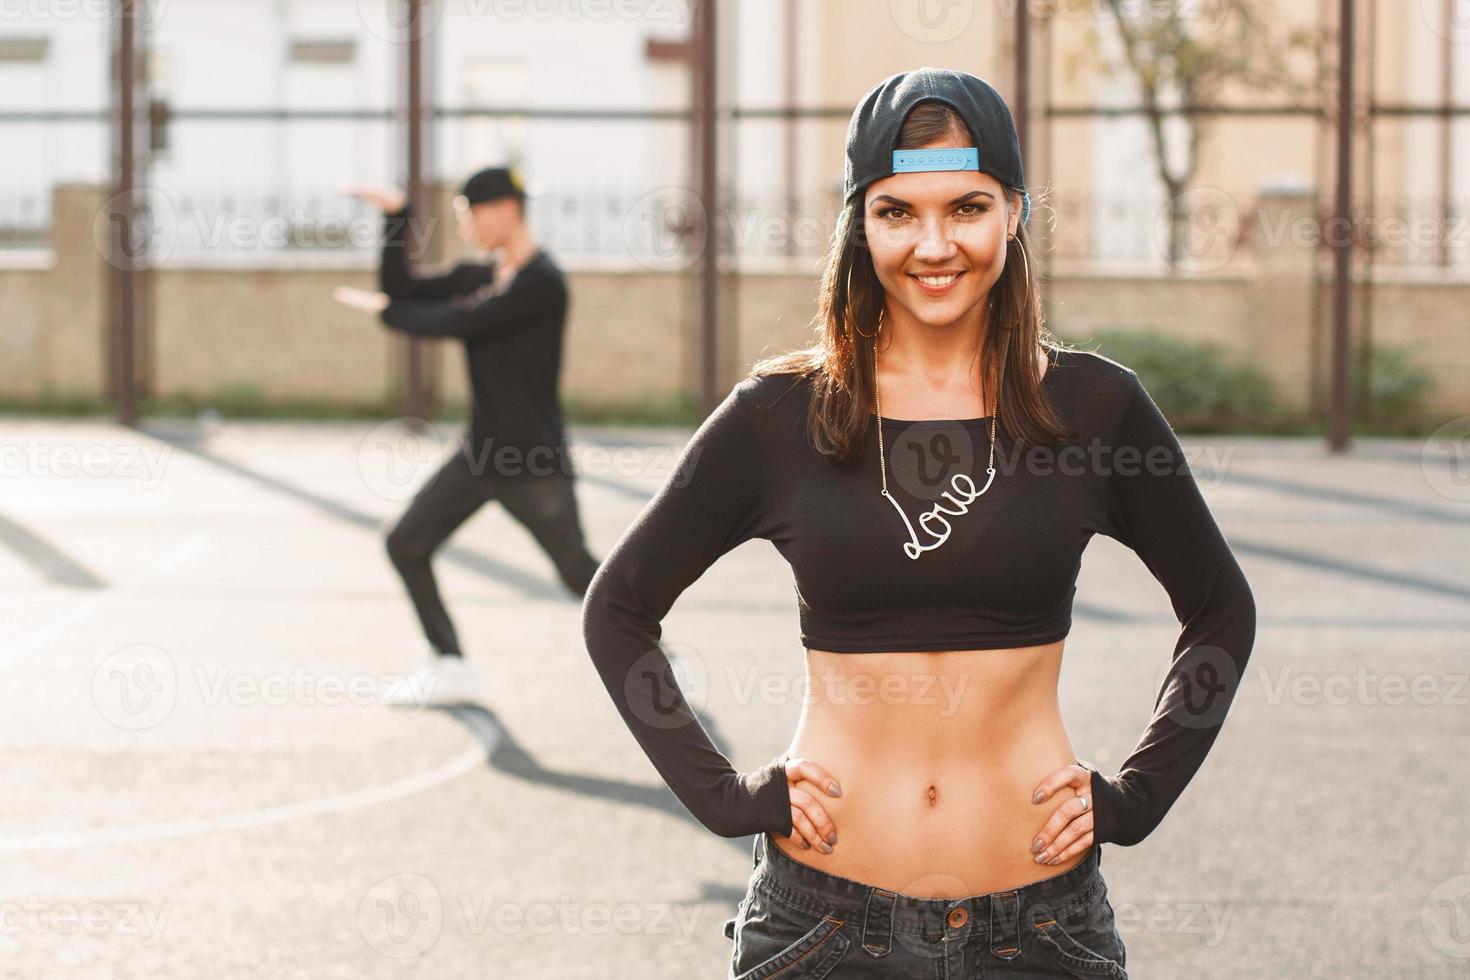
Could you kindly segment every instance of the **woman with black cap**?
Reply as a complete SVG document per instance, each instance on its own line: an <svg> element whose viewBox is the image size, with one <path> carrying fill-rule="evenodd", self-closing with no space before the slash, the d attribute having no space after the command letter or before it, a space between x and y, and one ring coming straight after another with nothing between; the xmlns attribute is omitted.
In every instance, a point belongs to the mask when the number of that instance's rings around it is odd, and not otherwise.
<svg viewBox="0 0 1470 980"><path fill-rule="evenodd" d="M1255 607L1250 587L1201 495L1173 431L1131 368L1093 352L1062 347L1045 329L1024 231L1030 210L1011 113L991 85L967 73L924 68L888 77L865 96L848 126L844 208L827 257L812 345L757 364L695 432L675 472L604 561L582 605L590 655L625 722L675 794L706 827L726 838L757 834L749 889L726 933L735 940L730 974L736 978L1125 976L1126 955L1100 871L1101 844L1135 845L1160 822L1203 761L1230 705L1254 643ZM679 594L722 554L756 536L771 541L794 569L809 690L794 739L784 755L752 772L735 772L687 706L658 644L661 620ZM1097 532L1131 547L1166 590L1181 626L1153 716L1136 748L1111 779L1078 759L1060 715L1057 686L1082 551Z"/></svg>

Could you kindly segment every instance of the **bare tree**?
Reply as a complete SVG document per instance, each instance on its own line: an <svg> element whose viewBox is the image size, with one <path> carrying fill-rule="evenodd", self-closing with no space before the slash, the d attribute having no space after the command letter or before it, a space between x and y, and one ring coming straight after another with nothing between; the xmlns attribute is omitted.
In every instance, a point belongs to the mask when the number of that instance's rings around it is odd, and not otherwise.
<svg viewBox="0 0 1470 980"><path fill-rule="evenodd" d="M1284 100L1319 101L1322 83L1319 54L1325 43L1322 32L1312 27L1280 31L1279 0L1205 0L1196 3L1168 3L1104 0L1104 15L1121 41L1121 58L1107 55L1096 20L1089 25L1089 54L1106 75L1135 79L1150 132L1158 176L1164 184L1169 204L1168 262L1177 269L1190 216L1182 198L1197 172L1200 147L1210 116L1195 110L1219 106L1227 90L1243 89L1272 94ZM1166 118L1173 116L1183 132L1182 152L1171 154ZM1063 0L1058 10L1076 14L1097 8L1096 0ZM1301 52L1307 71L1292 71L1292 55Z"/></svg>

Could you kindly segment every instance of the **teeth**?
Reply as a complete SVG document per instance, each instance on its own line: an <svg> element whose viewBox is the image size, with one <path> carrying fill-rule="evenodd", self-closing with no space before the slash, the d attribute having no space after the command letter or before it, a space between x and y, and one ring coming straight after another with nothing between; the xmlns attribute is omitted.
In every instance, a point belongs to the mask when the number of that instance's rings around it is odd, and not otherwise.
<svg viewBox="0 0 1470 980"><path fill-rule="evenodd" d="M921 276L917 277L925 284L934 287L942 287L954 282L957 276L952 274L944 277L931 277Z"/></svg>

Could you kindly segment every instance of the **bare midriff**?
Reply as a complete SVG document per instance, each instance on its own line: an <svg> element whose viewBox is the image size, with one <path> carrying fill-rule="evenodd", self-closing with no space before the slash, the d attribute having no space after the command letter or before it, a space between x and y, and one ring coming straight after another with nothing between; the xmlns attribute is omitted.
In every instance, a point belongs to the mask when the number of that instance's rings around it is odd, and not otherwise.
<svg viewBox="0 0 1470 980"><path fill-rule="evenodd" d="M806 781L795 784L815 796L834 823L839 841L831 854L801 847L799 832L790 838L773 835L775 845L795 860L835 875L921 898L952 898L1001 891L1060 874L1082 862L1085 851L1053 865L1036 863L1030 845L1057 808L1077 794L1068 786L1038 805L1031 802L1033 791L1049 773L1077 759L1062 720L1057 693L1064 639L1048 644L1016 648L931 652L843 653L807 650L807 691L799 723L787 755L816 761L839 782L843 794L835 799Z"/></svg>

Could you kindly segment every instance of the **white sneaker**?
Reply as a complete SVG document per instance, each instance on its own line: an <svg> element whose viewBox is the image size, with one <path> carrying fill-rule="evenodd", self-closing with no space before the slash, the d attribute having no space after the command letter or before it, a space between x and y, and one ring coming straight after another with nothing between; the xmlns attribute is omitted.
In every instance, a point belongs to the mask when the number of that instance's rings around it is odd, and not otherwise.
<svg viewBox="0 0 1470 980"><path fill-rule="evenodd" d="M476 669L461 656L434 654L424 666L387 685L380 698L381 704L420 707L431 705L478 703L480 694L480 678Z"/></svg>

